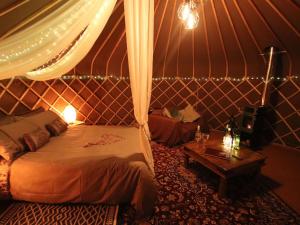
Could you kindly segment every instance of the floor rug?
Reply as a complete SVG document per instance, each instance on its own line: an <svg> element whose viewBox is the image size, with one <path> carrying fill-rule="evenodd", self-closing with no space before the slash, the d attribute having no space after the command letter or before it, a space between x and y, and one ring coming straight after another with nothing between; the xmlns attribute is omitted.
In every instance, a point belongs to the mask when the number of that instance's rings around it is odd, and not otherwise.
<svg viewBox="0 0 300 225"><path fill-rule="evenodd" d="M252 225L277 225L300 224L300 217L272 192L272 189L265 184L263 176L254 181L252 177L243 177L230 181L228 198L221 198L217 193L218 181L218 177L194 161L187 170L184 166L183 148L168 148L153 142L152 147L155 166L156 180L158 187L158 200L156 204L154 216L143 221L134 222L133 217L132 208L125 206L121 207L119 216L120 224L159 224L166 225L170 224L195 225L209 224L220 225L245 224Z"/></svg>
<svg viewBox="0 0 300 225"><path fill-rule="evenodd" d="M0 225L8 224L25 225L93 225L113 225L117 224L116 218L118 210L118 206L109 206L94 204L66 204L62 205L52 204L43 204L20 202L14 202L0 215Z"/></svg>

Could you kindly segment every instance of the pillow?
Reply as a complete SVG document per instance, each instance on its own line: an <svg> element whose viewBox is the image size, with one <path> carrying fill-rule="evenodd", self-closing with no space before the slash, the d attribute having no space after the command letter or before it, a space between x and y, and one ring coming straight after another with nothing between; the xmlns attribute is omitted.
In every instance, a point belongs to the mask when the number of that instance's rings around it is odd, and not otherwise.
<svg viewBox="0 0 300 225"><path fill-rule="evenodd" d="M16 122L16 120L14 116L6 116L1 118L0 119L0 126L15 122Z"/></svg>
<svg viewBox="0 0 300 225"><path fill-rule="evenodd" d="M52 111L43 111L45 112L40 112L40 113L29 116L23 117L18 117L19 120L25 120L30 122L38 126L45 131L48 132L48 131L45 126L46 124L50 124L51 123L55 120L61 117L57 114Z"/></svg>
<svg viewBox="0 0 300 225"><path fill-rule="evenodd" d="M199 118L200 116L200 114L195 111L193 107L189 104L188 104L185 109L178 111L182 114L183 118L183 122L192 122Z"/></svg>
<svg viewBox="0 0 300 225"><path fill-rule="evenodd" d="M28 112L26 112L22 114L18 114L15 116L24 117L29 117L40 113L45 111L46 110L42 107L40 107L38 108Z"/></svg>
<svg viewBox="0 0 300 225"><path fill-rule="evenodd" d="M166 107L164 107L162 112L163 116L165 116L171 118L172 118L172 117L169 111Z"/></svg>
<svg viewBox="0 0 300 225"><path fill-rule="evenodd" d="M174 107L169 110L172 117L173 118L177 120L178 121L182 121L183 117L182 113L176 108L178 107Z"/></svg>
<svg viewBox="0 0 300 225"><path fill-rule="evenodd" d="M0 132L0 156L7 161L11 162L12 161L14 160L21 151L21 147L5 134L2 132Z"/></svg>
<svg viewBox="0 0 300 225"><path fill-rule="evenodd" d="M169 109L169 111L172 117L175 118L180 114L179 109L178 111L177 107L171 107L173 108Z"/></svg>
<svg viewBox="0 0 300 225"><path fill-rule="evenodd" d="M36 129L36 130L29 133L24 134L24 140L28 147L29 147L30 151L36 151L36 150L44 145L49 142L50 136L48 132L40 128Z"/></svg>
<svg viewBox="0 0 300 225"><path fill-rule="evenodd" d="M160 109L155 109L151 111L151 114L154 115L162 115L162 110Z"/></svg>
<svg viewBox="0 0 300 225"><path fill-rule="evenodd" d="M47 130L49 131L52 136L58 136L62 133L67 130L68 124L60 118L57 118L57 119L50 123L46 125Z"/></svg>
<svg viewBox="0 0 300 225"><path fill-rule="evenodd" d="M38 126L25 120L21 120L16 122L1 126L0 125L0 130L8 136L20 147L21 151L24 151L25 149L25 143L23 137L25 133L29 133L37 129L38 127Z"/></svg>

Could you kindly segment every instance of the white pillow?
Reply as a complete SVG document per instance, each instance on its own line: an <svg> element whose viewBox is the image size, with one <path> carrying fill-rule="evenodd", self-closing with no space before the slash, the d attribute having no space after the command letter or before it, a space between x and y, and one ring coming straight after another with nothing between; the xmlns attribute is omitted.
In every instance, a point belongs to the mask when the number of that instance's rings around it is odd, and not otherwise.
<svg viewBox="0 0 300 225"><path fill-rule="evenodd" d="M162 113L163 115L167 117L172 118L172 116L168 109L165 107L164 106Z"/></svg>
<svg viewBox="0 0 300 225"><path fill-rule="evenodd" d="M48 133L49 133L45 126L48 124L52 123L55 120L59 118L60 118L59 115L52 111L48 110L49 111L46 111L35 114L29 116L21 117L16 118L21 121L24 120L34 124L38 126L42 129Z"/></svg>
<svg viewBox="0 0 300 225"><path fill-rule="evenodd" d="M200 118L201 115L197 112L194 109L190 104L188 104L185 109L181 110L180 111L181 115L182 113L183 118L182 122L192 122L199 118Z"/></svg>
<svg viewBox="0 0 300 225"><path fill-rule="evenodd" d="M25 148L25 144L23 138L23 137L25 133L29 133L37 129L38 127L38 126L25 120L21 120L16 122L1 126L0 125L0 130L13 140L19 146L22 152Z"/></svg>

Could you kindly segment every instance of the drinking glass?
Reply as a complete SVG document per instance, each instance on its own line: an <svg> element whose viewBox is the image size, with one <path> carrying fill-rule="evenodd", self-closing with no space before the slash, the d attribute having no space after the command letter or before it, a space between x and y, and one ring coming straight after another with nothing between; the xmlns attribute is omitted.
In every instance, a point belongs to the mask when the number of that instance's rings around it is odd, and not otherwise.
<svg viewBox="0 0 300 225"><path fill-rule="evenodd" d="M201 142L202 136L201 132L196 132L195 135L195 141L199 144Z"/></svg>
<svg viewBox="0 0 300 225"><path fill-rule="evenodd" d="M207 133L203 133L202 136L203 146L205 149L206 142L207 142L209 138L209 134Z"/></svg>

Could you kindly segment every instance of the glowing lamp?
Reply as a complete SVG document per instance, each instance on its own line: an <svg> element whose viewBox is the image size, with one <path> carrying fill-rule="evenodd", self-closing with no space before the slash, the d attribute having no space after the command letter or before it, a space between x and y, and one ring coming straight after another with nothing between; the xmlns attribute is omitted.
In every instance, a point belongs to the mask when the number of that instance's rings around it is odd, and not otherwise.
<svg viewBox="0 0 300 225"><path fill-rule="evenodd" d="M186 20L188 16L191 12L192 10L190 6L190 3L188 2L184 2L179 6L178 13L178 18L184 21Z"/></svg>
<svg viewBox="0 0 300 225"><path fill-rule="evenodd" d="M184 24L185 29L193 29L198 26L199 20L199 16L197 10L197 3L193 0L186 0L182 3L181 3L178 9L178 17Z"/></svg>
<svg viewBox="0 0 300 225"><path fill-rule="evenodd" d="M73 123L76 121L76 112L75 108L71 105L69 105L64 109L63 113L64 119L68 124L72 124Z"/></svg>
<svg viewBox="0 0 300 225"><path fill-rule="evenodd" d="M194 29L196 26L197 28L197 26L199 22L199 16L197 12L195 11L194 11L190 13L189 14L186 19L185 22L185 29Z"/></svg>
<svg viewBox="0 0 300 225"><path fill-rule="evenodd" d="M223 138L223 144L225 149L227 150L231 149L232 145L232 139L231 135L225 135Z"/></svg>

